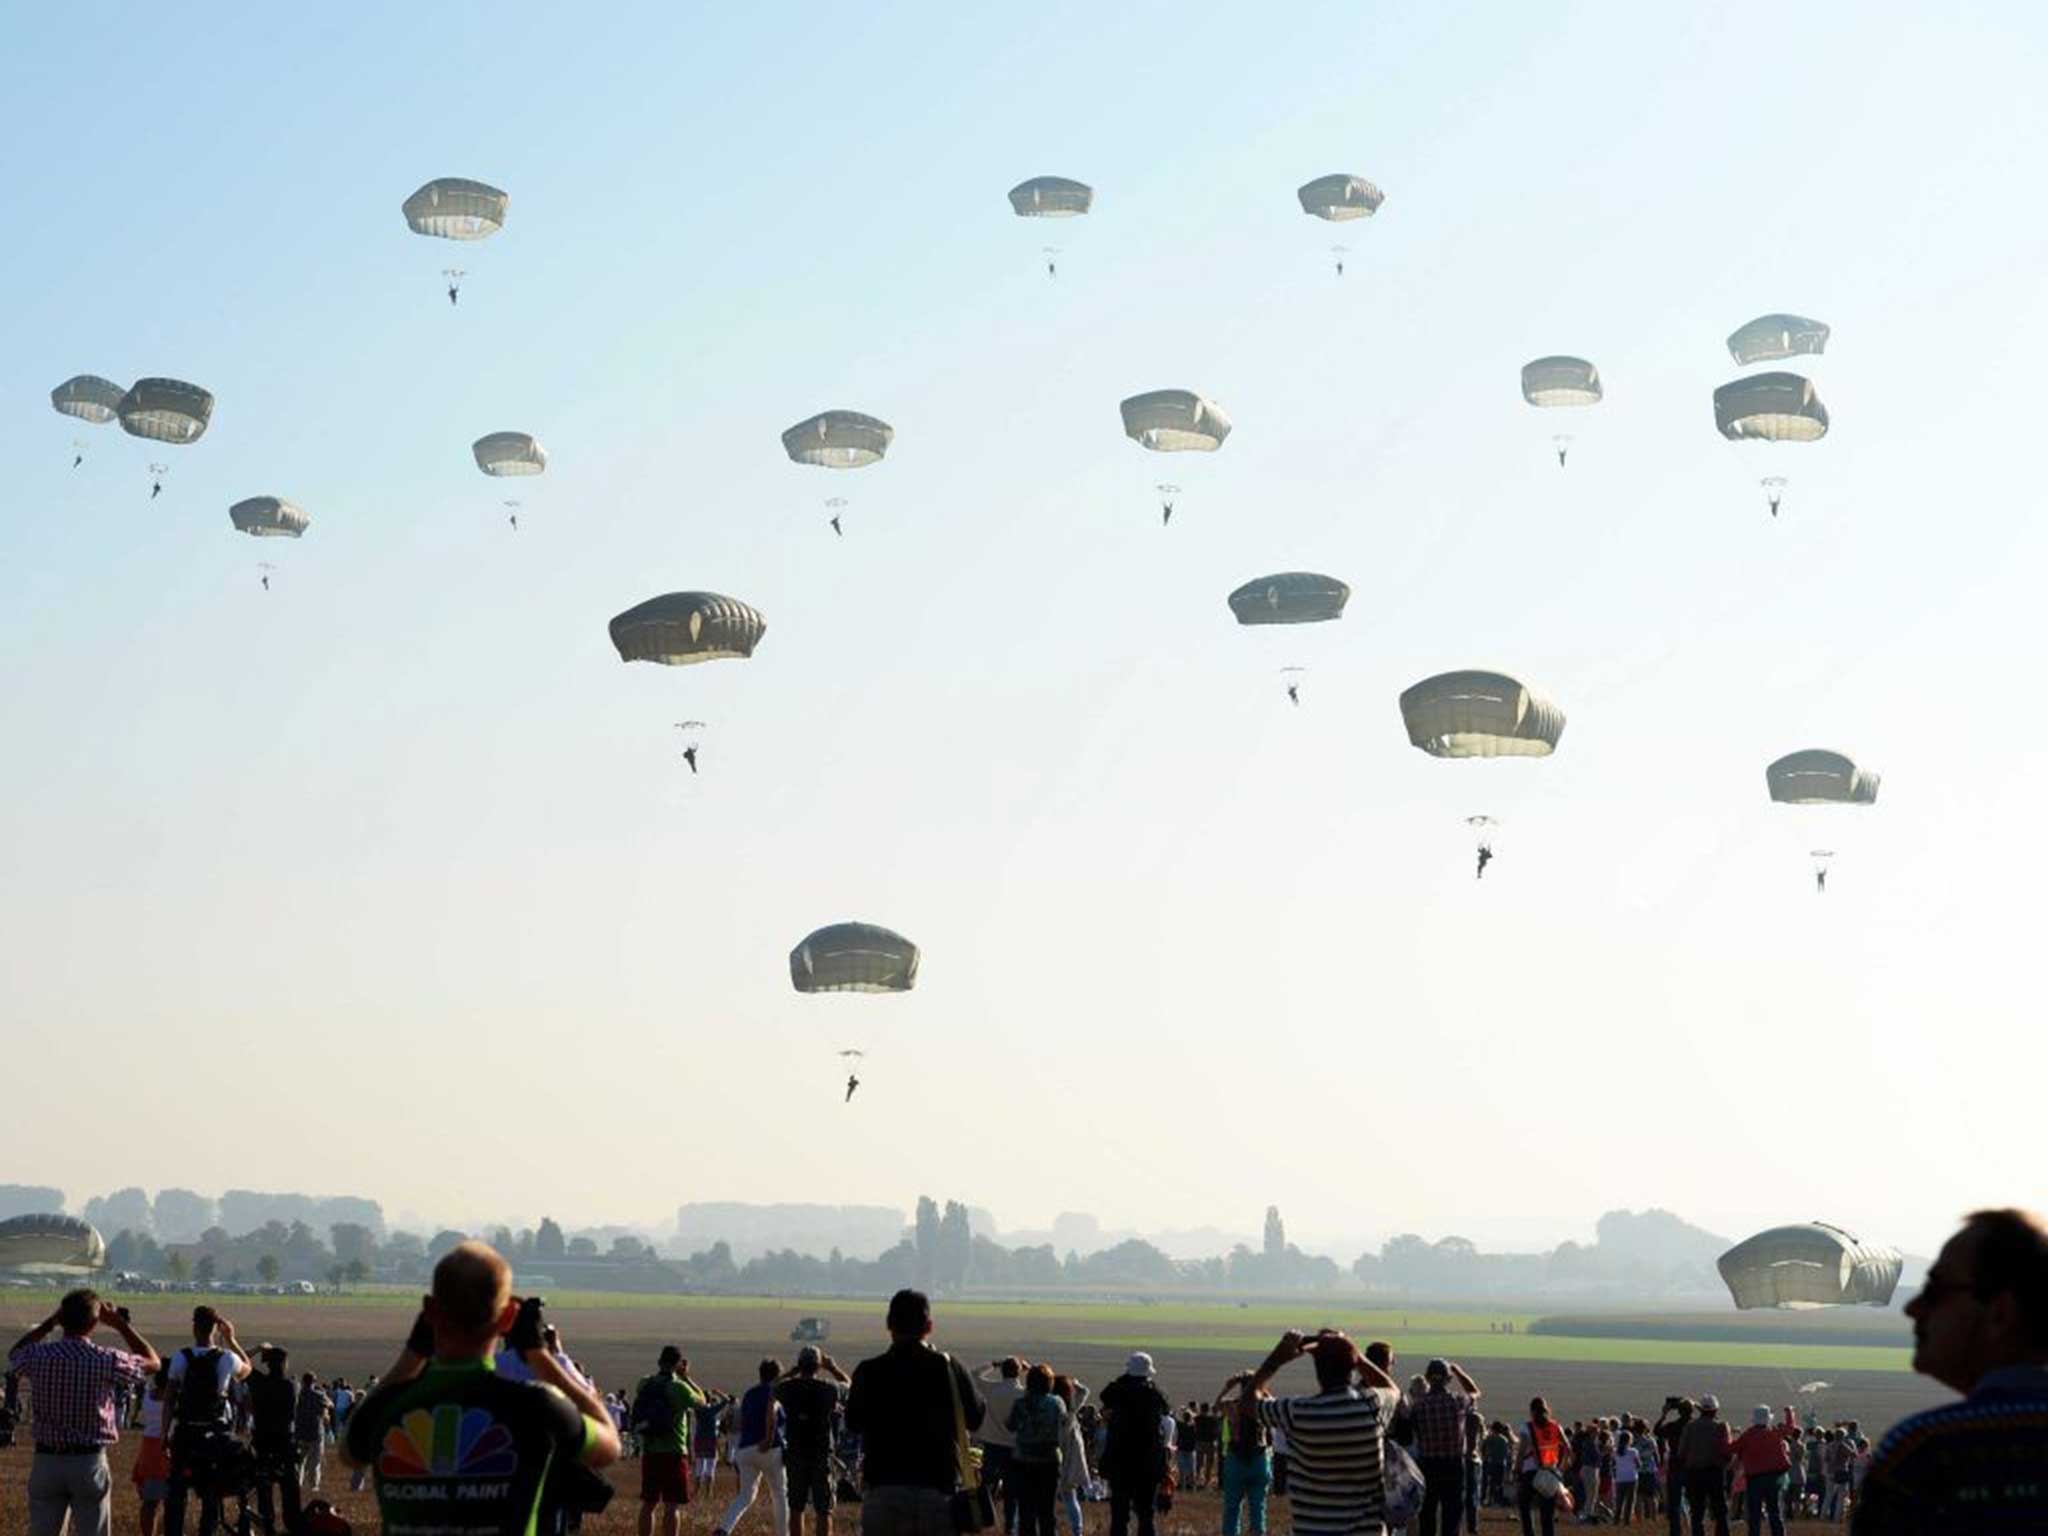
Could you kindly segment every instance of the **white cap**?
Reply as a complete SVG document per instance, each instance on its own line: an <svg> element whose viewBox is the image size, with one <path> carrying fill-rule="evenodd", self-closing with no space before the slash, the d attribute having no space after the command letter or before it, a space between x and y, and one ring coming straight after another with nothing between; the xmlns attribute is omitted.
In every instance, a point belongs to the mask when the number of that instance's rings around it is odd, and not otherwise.
<svg viewBox="0 0 2048 1536"><path fill-rule="evenodd" d="M1149 1353L1138 1351L1132 1353L1127 1360L1125 1370L1127 1375L1150 1379L1155 1373L1153 1360Z"/></svg>

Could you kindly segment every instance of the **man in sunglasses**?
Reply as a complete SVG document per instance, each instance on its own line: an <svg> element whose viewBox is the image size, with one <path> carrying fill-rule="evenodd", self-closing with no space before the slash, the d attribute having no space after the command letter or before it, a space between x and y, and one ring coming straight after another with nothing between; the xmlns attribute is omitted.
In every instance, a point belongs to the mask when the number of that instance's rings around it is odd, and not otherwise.
<svg viewBox="0 0 2048 1536"><path fill-rule="evenodd" d="M2044 1424L2048 1424L2048 1228L2032 1213L2006 1209L1975 1211L1943 1247L1920 1291L1904 1309L1914 1327L1914 1369L1966 1394L1961 1402L1912 1416L1895 1426L1879 1446L1853 1510L1853 1536L1940 1532L1944 1536L1994 1536L2048 1530L2048 1480L2042 1476Z"/></svg>

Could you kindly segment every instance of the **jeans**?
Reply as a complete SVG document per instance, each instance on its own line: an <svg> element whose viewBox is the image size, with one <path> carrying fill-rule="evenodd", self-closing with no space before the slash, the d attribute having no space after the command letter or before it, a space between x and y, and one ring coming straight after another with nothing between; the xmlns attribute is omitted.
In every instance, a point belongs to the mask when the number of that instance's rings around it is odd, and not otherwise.
<svg viewBox="0 0 2048 1536"><path fill-rule="evenodd" d="M1614 1511L1614 1520L1616 1524L1633 1523L1636 1506L1638 1483L1634 1481L1616 1483Z"/></svg>
<svg viewBox="0 0 2048 1536"><path fill-rule="evenodd" d="M1057 1536L1055 1509L1060 1469L1058 1462L1031 1461L1012 1457L1007 1487L1014 1490L1019 1517L1019 1536Z"/></svg>
<svg viewBox="0 0 2048 1536"><path fill-rule="evenodd" d="M1555 1536L1556 1503L1554 1499L1540 1496L1535 1492L1533 1474L1524 1472L1518 1477L1517 1506L1524 1536L1536 1536L1531 1521L1532 1508L1537 1514L1540 1521L1542 1536Z"/></svg>
<svg viewBox="0 0 2048 1536"><path fill-rule="evenodd" d="M1481 1463L1468 1457L1464 1464L1463 1499L1466 1530L1476 1536L1479 1526Z"/></svg>
<svg viewBox="0 0 2048 1536"><path fill-rule="evenodd" d="M258 1514L263 1526L273 1533L291 1532L295 1536L300 1527L300 1506L296 1447L270 1447L257 1454L254 1492Z"/></svg>
<svg viewBox="0 0 2048 1536"><path fill-rule="evenodd" d="M1782 1471L1750 1475L1745 1490L1745 1511L1748 1536L1759 1536L1766 1511L1773 1536L1784 1536L1781 1491L1786 1474Z"/></svg>
<svg viewBox="0 0 2048 1536"><path fill-rule="evenodd" d="M1244 1508L1249 1536L1265 1536L1267 1529L1267 1502L1272 1479L1270 1462L1264 1451L1250 1457L1228 1452L1221 1458L1220 1473L1223 1506L1222 1519L1222 1536L1239 1536L1240 1503Z"/></svg>
<svg viewBox="0 0 2048 1536"><path fill-rule="evenodd" d="M717 1530L727 1533L732 1532L751 1504L760 1485L766 1482L771 1504L774 1536L788 1536L789 1518L786 1482L781 1448L755 1445L739 1449L735 1458L739 1472L739 1488L718 1522Z"/></svg>
<svg viewBox="0 0 2048 1536"><path fill-rule="evenodd" d="M210 1536L221 1528L223 1521L220 1481L216 1469L224 1455L230 1453L234 1444L225 1434L209 1435L186 1429L175 1435L170 1448L171 1469L167 1484L162 1521L163 1536L184 1536L186 1493L196 1487L199 1501L199 1536Z"/></svg>
<svg viewBox="0 0 2048 1536"><path fill-rule="evenodd" d="M898 1485L866 1488L860 1507L862 1536L954 1536L949 1494L925 1487Z"/></svg>
<svg viewBox="0 0 2048 1536"><path fill-rule="evenodd" d="M1018 1525L1018 1504L1010 1473L1013 1455L1013 1447L981 1441L982 1454L982 1480L993 1496L999 1497L1004 1530L1008 1536L1016 1536Z"/></svg>
<svg viewBox="0 0 2048 1536"><path fill-rule="evenodd" d="M1110 1536L1126 1536L1132 1515L1135 1511L1138 1536L1155 1536L1156 1495L1158 1486L1156 1477L1115 1468L1109 1472L1110 1496Z"/></svg>
<svg viewBox="0 0 2048 1536"><path fill-rule="evenodd" d="M1691 1536L1705 1536L1707 1515L1711 1509L1717 1536L1729 1536L1729 1527L1725 1476L1719 1468L1708 1470L1687 1471L1683 1480L1687 1502L1691 1506Z"/></svg>
<svg viewBox="0 0 2048 1536"><path fill-rule="evenodd" d="M56 1455L36 1452L28 1474L29 1536L60 1536L67 1514L71 1520L71 1536L111 1536L111 1480L105 1454Z"/></svg>
<svg viewBox="0 0 2048 1536"><path fill-rule="evenodd" d="M302 1489L308 1492L318 1492L321 1486L324 1445L323 1440L317 1439L297 1442L299 1457L299 1482Z"/></svg>
<svg viewBox="0 0 2048 1536"><path fill-rule="evenodd" d="M1417 1528L1421 1536L1458 1536L1465 1480L1463 1456L1430 1456L1417 1459L1424 1481L1425 1491Z"/></svg>
<svg viewBox="0 0 2048 1536"><path fill-rule="evenodd" d="M1065 1511L1072 1536L1083 1536L1084 1517L1080 1486L1074 1486L1066 1489L1060 1498L1060 1505Z"/></svg>

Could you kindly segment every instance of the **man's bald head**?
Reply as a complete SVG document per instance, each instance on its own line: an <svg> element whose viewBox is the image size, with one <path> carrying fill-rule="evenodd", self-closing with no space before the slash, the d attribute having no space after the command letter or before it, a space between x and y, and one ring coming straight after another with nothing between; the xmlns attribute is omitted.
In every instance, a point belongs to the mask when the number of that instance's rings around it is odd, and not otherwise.
<svg viewBox="0 0 2048 1536"><path fill-rule="evenodd" d="M469 1346L488 1343L499 1332L499 1323L510 1301L512 1272L505 1259L487 1244L472 1240L457 1245L440 1259L433 1272L430 1302L438 1352L446 1353L450 1344Z"/></svg>

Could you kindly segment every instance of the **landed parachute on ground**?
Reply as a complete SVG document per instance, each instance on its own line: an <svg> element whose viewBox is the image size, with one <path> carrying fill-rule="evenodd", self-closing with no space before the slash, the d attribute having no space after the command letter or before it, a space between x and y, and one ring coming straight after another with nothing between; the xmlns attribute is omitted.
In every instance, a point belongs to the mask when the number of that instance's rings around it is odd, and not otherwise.
<svg viewBox="0 0 2048 1536"><path fill-rule="evenodd" d="M1817 355L1823 353L1830 335L1830 327L1823 322L1789 314L1768 314L1747 322L1727 338L1727 345L1736 363L1745 366L1763 361L1775 361L1802 354Z"/></svg>
<svg viewBox="0 0 2048 1536"><path fill-rule="evenodd" d="M97 425L105 425L115 420L127 391L112 381L93 375L77 375L51 390L52 407L59 413Z"/></svg>
<svg viewBox="0 0 2048 1536"><path fill-rule="evenodd" d="M1336 173L1313 179L1297 189L1297 195L1304 213L1332 222L1343 222L1372 216L1383 203L1384 195L1376 185L1362 176Z"/></svg>
<svg viewBox="0 0 2048 1536"><path fill-rule="evenodd" d="M1590 406L1601 401L1604 393L1598 370L1590 361L1576 357L1559 355L1535 359L1523 366L1521 372L1521 390L1526 401L1531 405L1545 408Z"/></svg>
<svg viewBox="0 0 2048 1536"><path fill-rule="evenodd" d="M881 993L907 992L915 986L920 957L919 947L903 936L879 925L847 921L815 930L790 952L791 983L799 993L842 992Z"/></svg>
<svg viewBox="0 0 2048 1536"><path fill-rule="evenodd" d="M462 241L482 240L496 233L504 226L510 200L506 192L481 182L458 177L445 177L429 181L405 200L401 208L407 224L416 234Z"/></svg>
<svg viewBox="0 0 2048 1536"><path fill-rule="evenodd" d="M1219 406L1194 392L1180 389L1165 389L1134 395L1119 403L1124 433L1145 448L1159 452L1216 451L1232 431L1232 423Z"/></svg>
<svg viewBox="0 0 2048 1536"><path fill-rule="evenodd" d="M766 629L762 613L742 601L715 593L693 591L660 595L614 617L609 624L610 636L623 662L646 661L675 666L751 656Z"/></svg>
<svg viewBox="0 0 2048 1536"><path fill-rule="evenodd" d="M1830 426L1829 414L1809 379L1787 372L1771 372L1738 379L1717 388L1712 395L1717 429L1729 440L1756 440L1776 442L1813 442L1826 435Z"/></svg>
<svg viewBox="0 0 2048 1536"><path fill-rule="evenodd" d="M1422 680L1400 694L1400 709L1412 745L1433 756L1446 758L1541 757L1554 752L1565 725L1565 714L1553 701L1513 677L1487 671L1468 670L1441 674Z"/></svg>
<svg viewBox="0 0 2048 1536"><path fill-rule="evenodd" d="M1850 805L1874 805L1879 792L1880 774L1859 768L1853 760L1843 754L1825 749L1806 749L1788 754L1771 763L1766 770L1769 797L1776 802L1795 805L1841 804Z"/></svg>
<svg viewBox="0 0 2048 1536"><path fill-rule="evenodd" d="M894 428L880 419L852 410L827 410L794 425L780 435L789 458L796 463L829 468L848 469L866 466L882 459L893 442Z"/></svg>
<svg viewBox="0 0 2048 1536"><path fill-rule="evenodd" d="M1771 1228L1746 1239L1720 1256L1716 1263L1738 1309L1771 1308L1806 1308L1843 1305L1888 1306L1904 1266L1898 1249L1863 1243L1844 1230L1819 1222Z"/></svg>
<svg viewBox="0 0 2048 1536"><path fill-rule="evenodd" d="M486 474L498 477L514 477L538 475L544 472L548 461L546 451L536 438L527 433L507 431L487 434L473 442L472 451L477 467Z"/></svg>
<svg viewBox="0 0 2048 1536"><path fill-rule="evenodd" d="M99 1232L89 1223L66 1214L27 1214L0 1222L0 1271L29 1274L83 1274L103 1267L106 1261L105 1244Z"/></svg>
<svg viewBox="0 0 2048 1536"><path fill-rule="evenodd" d="M1058 176L1041 176L1028 179L1009 190L1008 197L1015 213L1021 217L1060 218L1085 215L1091 211L1094 192L1088 184Z"/></svg>
<svg viewBox="0 0 2048 1536"><path fill-rule="evenodd" d="M1350 595L1349 585L1335 577L1307 572L1285 572L1257 578L1240 586L1229 595L1228 605L1241 625L1297 624L1330 621L1341 617Z"/></svg>
<svg viewBox="0 0 2048 1536"><path fill-rule="evenodd" d="M310 525L310 517L297 505L281 498L266 495L246 499L233 504L229 509L232 526L237 530L256 537L300 537Z"/></svg>
<svg viewBox="0 0 2048 1536"><path fill-rule="evenodd" d="M188 444L197 440L207 428L214 405L214 396L202 387L178 379L142 378L127 390L116 408L122 427L129 435L175 444Z"/></svg>

